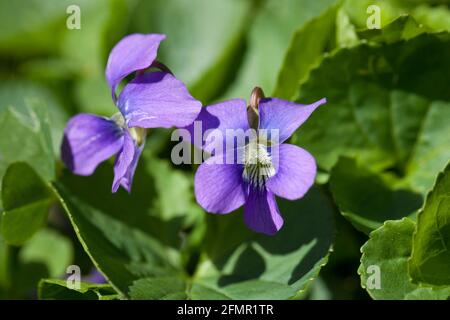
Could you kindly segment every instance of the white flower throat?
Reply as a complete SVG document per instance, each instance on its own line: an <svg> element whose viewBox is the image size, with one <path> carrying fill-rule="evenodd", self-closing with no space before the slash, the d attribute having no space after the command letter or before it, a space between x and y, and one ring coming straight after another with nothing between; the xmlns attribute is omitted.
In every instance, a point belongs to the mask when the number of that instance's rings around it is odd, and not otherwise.
<svg viewBox="0 0 450 320"><path fill-rule="evenodd" d="M244 155L244 167L243 176L244 180L251 184L253 186L259 188L264 188L267 181L270 177L274 176L276 172L274 167L272 161L271 157L267 149L266 145L260 143L256 140L250 142L245 146Z"/></svg>

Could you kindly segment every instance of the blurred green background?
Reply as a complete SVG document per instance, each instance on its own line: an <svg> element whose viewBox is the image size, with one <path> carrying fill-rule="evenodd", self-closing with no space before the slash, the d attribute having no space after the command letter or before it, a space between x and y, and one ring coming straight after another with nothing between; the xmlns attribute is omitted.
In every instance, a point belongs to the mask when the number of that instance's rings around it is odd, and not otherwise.
<svg viewBox="0 0 450 320"><path fill-rule="evenodd" d="M394 42L407 36L409 31L403 22L401 31L389 33L368 33L366 29L367 7L376 3L382 8L381 23L383 27L408 13L417 23L434 32L450 31L450 14L448 1L392 0L379 1L353 0L343 1L329 0L93 0L0 0L0 111L23 103L33 105L43 102L47 105L53 149L57 160L63 129L69 117L81 111L109 116L116 112L104 75L106 62L110 49L124 36L131 33L165 33L167 38L160 47L158 59L168 65L177 77L186 83L192 95L204 104L234 97L247 99L254 85L262 87L266 94L291 99L304 98L308 104L316 94L332 98L335 91L348 88L327 87L325 78L313 84L310 94L298 90L311 70L319 64L322 58L339 49L352 48L365 41ZM39 279L64 277L67 265L78 264L86 277L95 268L76 236L60 205L49 205L48 225L20 246L8 245L0 238L0 298L35 298ZM357 272L361 256L360 248L368 238L339 213L337 206L333 204L335 230L333 251L319 277L309 288L304 297L315 299L368 299L369 295L361 287ZM159 182L166 173L174 181L157 183L155 194L159 206L172 219L180 211L192 212L190 218L182 223L177 237L192 233L204 213L192 203L191 166L176 167L170 164L171 143L167 143L170 132L166 130L151 130L147 150L161 172L152 177ZM14 144L18 151L11 151L11 143L0 143L0 153L15 152L21 156L0 160L0 177L12 161L24 159L30 155L22 152L28 147L19 140ZM5 116L0 119L0 135L13 141L20 122L34 120L18 118L14 120ZM81 29L70 30L66 27L67 7L75 4L81 8ZM58 160L55 168L42 166L36 158L34 170L46 178L61 175L62 165ZM110 187L111 176L100 173L104 178L98 187L107 191L96 194L100 202ZM395 175L403 168L377 161L378 168ZM322 184L328 182L329 166L326 158L317 181ZM449 96L448 82L421 87L442 86L447 88L435 94L441 99ZM186 192L175 203L163 196L168 192ZM407 54L409 49L400 44L392 49L397 57ZM186 269L196 264L195 254L185 260ZM199 244L194 241L186 246L194 252ZM313 146L311 152L320 156L321 148ZM29 142L39 146L42 141L37 138ZM340 77L338 69L328 77ZM333 196L326 188L329 199ZM325 87L320 93L322 82Z"/></svg>

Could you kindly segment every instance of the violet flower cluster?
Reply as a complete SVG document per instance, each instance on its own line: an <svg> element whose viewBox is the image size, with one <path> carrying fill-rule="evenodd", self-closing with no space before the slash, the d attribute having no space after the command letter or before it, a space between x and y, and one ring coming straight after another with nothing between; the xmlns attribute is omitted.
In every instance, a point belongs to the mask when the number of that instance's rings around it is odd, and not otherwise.
<svg viewBox="0 0 450 320"><path fill-rule="evenodd" d="M112 50L109 56L106 68L106 79L111 90L112 98L119 112L108 118L90 114L79 114L70 119L65 129L61 153L63 161L70 170L79 175L90 175L100 163L117 154L114 166L114 179L111 191L116 192L120 185L130 192L135 169L144 146L147 129L160 127L185 126L191 123L197 116L201 108L201 103L192 97L184 84L167 71L155 71L144 73L146 69L153 67L160 67L161 63L156 63L157 51L161 41L165 39L165 35L155 34L132 34L122 39ZM124 86L117 99L116 90L121 81L134 72L134 78Z"/></svg>
<svg viewBox="0 0 450 320"><path fill-rule="evenodd" d="M292 200L302 198L314 182L316 174L315 158L304 149L284 142L305 122L315 109L327 101L323 99L309 105L298 104L275 98L265 98L259 88L253 90L249 107L244 99L233 99L204 107L190 95L185 85L180 81L162 64L156 60L158 47L165 36L158 34L132 34L121 40L111 51L106 68L106 79L111 90L112 99L118 109L117 113L108 118L90 114L79 114L70 119L66 127L62 147L62 158L67 167L77 175L90 175L100 163L116 154L112 191L116 192L120 185L130 193L134 174L138 161L145 144L146 135L149 128L164 128L175 127L192 129L194 121L199 121L204 131L209 132L205 140L215 132L220 133L223 140L218 142L223 148L211 149L211 145L203 143L200 147L212 156L199 166L195 176L195 196L200 206L210 213L226 214L244 206L244 222L253 231L270 235L277 233L284 223L277 205L276 196ZM254 134L229 148L228 140L231 132L254 130ZM116 92L121 82L132 73L134 78L124 85L117 97ZM152 71L157 67L162 71ZM233 161L229 162L230 154Z"/></svg>

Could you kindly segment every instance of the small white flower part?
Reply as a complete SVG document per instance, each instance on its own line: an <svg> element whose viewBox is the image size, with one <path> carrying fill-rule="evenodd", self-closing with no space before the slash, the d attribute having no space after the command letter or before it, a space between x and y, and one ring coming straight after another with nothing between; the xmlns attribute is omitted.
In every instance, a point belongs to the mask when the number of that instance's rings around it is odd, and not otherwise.
<svg viewBox="0 0 450 320"><path fill-rule="evenodd" d="M243 176L244 180L253 186L259 188L264 188L267 180L275 175L276 171L273 165L271 157L267 149L266 145L260 143L256 140L252 140L245 146L244 155L244 165Z"/></svg>
<svg viewBox="0 0 450 320"><path fill-rule="evenodd" d="M133 139L137 144L139 146L141 146L145 140L147 132L148 131L144 128L138 127L131 127L133 128L128 128L128 131Z"/></svg>
<svg viewBox="0 0 450 320"><path fill-rule="evenodd" d="M118 112L114 114L110 117L110 120L114 121L119 127L124 128L126 127L125 122L125 120L123 116L120 112Z"/></svg>

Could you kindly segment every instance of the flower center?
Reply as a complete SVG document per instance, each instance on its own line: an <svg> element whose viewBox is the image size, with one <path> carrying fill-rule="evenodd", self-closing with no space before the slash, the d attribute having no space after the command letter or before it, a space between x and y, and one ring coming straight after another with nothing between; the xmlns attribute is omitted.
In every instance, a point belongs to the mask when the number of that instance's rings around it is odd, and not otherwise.
<svg viewBox="0 0 450 320"><path fill-rule="evenodd" d="M125 122L125 120L123 116L120 112L118 112L114 114L109 118L116 123L119 127L124 128L126 127Z"/></svg>
<svg viewBox="0 0 450 320"><path fill-rule="evenodd" d="M118 112L111 117L111 120L115 122L118 126L126 130L128 130L129 133L133 139L137 144L138 145L142 145L142 144L145 140L147 132L147 129L139 127L134 127L128 128L125 122L124 118L120 112Z"/></svg>
<svg viewBox="0 0 450 320"><path fill-rule="evenodd" d="M147 130L143 128L139 127L131 127L133 128L128 128L128 131L135 142L140 146L144 141L146 137Z"/></svg>
<svg viewBox="0 0 450 320"><path fill-rule="evenodd" d="M244 155L244 167L243 176L244 180L251 184L253 186L259 188L264 188L267 180L271 177L275 175L275 169L272 163L272 160L267 148L264 144L258 143L258 141L252 141L245 146Z"/></svg>

